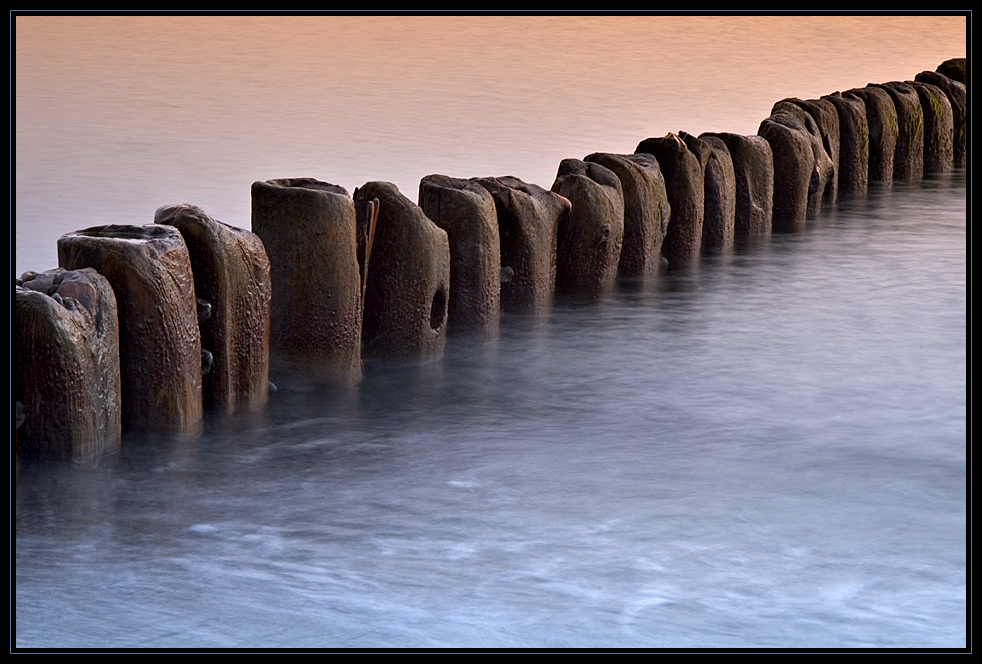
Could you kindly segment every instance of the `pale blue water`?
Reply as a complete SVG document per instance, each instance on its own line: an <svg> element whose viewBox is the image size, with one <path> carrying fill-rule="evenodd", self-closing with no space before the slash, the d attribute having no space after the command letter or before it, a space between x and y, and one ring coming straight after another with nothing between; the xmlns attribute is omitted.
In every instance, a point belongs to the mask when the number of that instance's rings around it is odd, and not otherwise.
<svg viewBox="0 0 982 664"><path fill-rule="evenodd" d="M451 340L444 358L421 366L369 363L363 383L349 391L278 392L261 414L215 422L195 441L126 436L122 454L93 468L22 464L15 474L15 644L20 647L962 647L966 639L966 175L959 172L828 209L801 234L776 236L589 306L558 305L549 324L531 330L506 317L497 344ZM29 25L17 17L16 272L55 268L55 241L64 233L100 223L150 223L158 205L190 202L231 225L248 227L250 183L258 179L310 176L352 188L374 179L393 181L414 201L419 178L432 172L467 178L511 174L548 188L561 159L598 151L631 152L640 140L674 130L754 132L775 101L905 78L965 52L964 17L783 17L598 17L592 20L474 21L456 17L434 26L379 17L346 20L40 19Z"/></svg>
<svg viewBox="0 0 982 664"><path fill-rule="evenodd" d="M128 439L123 454L94 469L22 465L16 482L16 645L88 647L961 647L966 640L966 344L965 179L960 174L837 207L800 234L777 236L736 254L702 261L696 270L655 280L642 293L618 294L595 306L558 306L550 324L530 331L505 321L504 337L493 345L451 342L444 359L420 366L368 364L365 382L351 392L279 393L255 419L213 423L199 440Z"/></svg>

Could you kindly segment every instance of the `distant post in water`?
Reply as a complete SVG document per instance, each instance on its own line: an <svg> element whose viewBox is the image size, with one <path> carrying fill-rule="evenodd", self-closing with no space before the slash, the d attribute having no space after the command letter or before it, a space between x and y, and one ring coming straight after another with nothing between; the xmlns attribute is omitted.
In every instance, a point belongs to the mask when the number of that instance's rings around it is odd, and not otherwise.
<svg viewBox="0 0 982 664"><path fill-rule="evenodd" d="M822 98L834 106L839 117L839 148L837 176L839 195L843 197L863 197L868 191L868 175L870 146L869 127L865 104L858 96L846 95L837 92Z"/></svg>
<svg viewBox="0 0 982 664"><path fill-rule="evenodd" d="M868 182L884 186L892 185L894 169L894 158L899 131L897 123L897 111L890 95L881 88L871 85L864 88L851 89L842 94L844 98L856 98L862 101L865 107L869 137Z"/></svg>
<svg viewBox="0 0 982 664"><path fill-rule="evenodd" d="M915 76L915 82L928 83L937 87L945 93L952 108L953 118L953 167L964 167L967 162L967 90L964 84L937 72L924 71Z"/></svg>
<svg viewBox="0 0 982 664"><path fill-rule="evenodd" d="M657 273L660 267L662 245L668 228L671 213L664 177L654 155L644 153L623 155L604 153L594 153L585 157L584 161L597 163L611 170L619 178L624 198L624 237L618 264L618 276L622 283L639 280Z"/></svg>
<svg viewBox="0 0 982 664"><path fill-rule="evenodd" d="M933 84L915 81L907 83L917 91L922 111L924 126L924 173L948 173L954 169L954 116L952 106L945 92Z"/></svg>
<svg viewBox="0 0 982 664"><path fill-rule="evenodd" d="M717 138L726 145L733 162L736 196L734 227L735 242L742 242L758 236L770 234L772 230L774 187L774 159L770 145L762 136L751 135L747 136L731 133L704 133L699 136L705 140L710 137Z"/></svg>
<svg viewBox="0 0 982 664"><path fill-rule="evenodd" d="M806 125L810 118L805 111L792 104L786 103L773 109L771 116L762 121L757 133L769 143L773 157L774 191L772 228L774 232L791 232L804 228L811 205L820 205L822 192L824 188L823 169L816 159L815 137L808 129ZM829 159L828 168L832 167Z"/></svg>
<svg viewBox="0 0 982 664"><path fill-rule="evenodd" d="M501 303L501 249L494 200L488 191L471 180L453 178L442 175L428 175L421 180L419 190L419 205L428 218L447 233L450 247L450 284L448 334L473 333L490 340L498 338Z"/></svg>
<svg viewBox="0 0 982 664"><path fill-rule="evenodd" d="M612 291L615 287L624 231L624 204L621 184L614 172L597 163L565 158L560 164L552 190L571 201L571 210L560 219L557 237L557 273L556 282L557 294L589 299L597 298Z"/></svg>
<svg viewBox="0 0 982 664"><path fill-rule="evenodd" d="M661 254L667 259L670 269L696 260L701 252L704 212L704 169L709 156L708 151L696 156L678 135L669 134L664 137L644 139L637 147L634 153L648 153L655 157L665 178L671 213L671 217Z"/></svg>
<svg viewBox="0 0 982 664"><path fill-rule="evenodd" d="M834 200L832 193L834 187L835 165L823 138L822 130L814 116L807 109L807 103L795 98L788 98L778 102L773 106L770 118L796 130L809 141L811 156L805 150L799 157L809 172L807 204L806 216L815 216L830 199ZM780 192L775 182L775 196L779 196ZM777 177L777 166L775 162L775 174Z"/></svg>
<svg viewBox="0 0 982 664"><path fill-rule="evenodd" d="M895 180L908 181L917 181L922 179L924 170L924 121L919 96L911 86L903 82L895 81L875 86L886 91L893 100L897 115L898 136L894 156L893 176Z"/></svg>
<svg viewBox="0 0 982 664"><path fill-rule="evenodd" d="M474 181L489 191L494 199L501 247L501 308L506 312L529 316L534 325L547 320L555 297L557 231L560 217L572 208L569 200L560 195L533 184L526 183L514 176L475 178Z"/></svg>
<svg viewBox="0 0 982 664"><path fill-rule="evenodd" d="M826 157L831 160L831 169L828 174L822 194L822 203L828 205L834 204L838 196L838 184L840 141L840 125L838 113L833 104L825 99L818 99L802 100L793 98L786 100L797 105L808 113L814 121L817 128L819 140Z"/></svg>
<svg viewBox="0 0 982 664"><path fill-rule="evenodd" d="M705 160L704 175L704 216L701 252L705 254L723 252L733 247L735 239L736 186L734 164L726 144L721 140L711 135L703 134L698 137L682 132L681 136L691 151L695 153L704 152L709 153L699 161Z"/></svg>

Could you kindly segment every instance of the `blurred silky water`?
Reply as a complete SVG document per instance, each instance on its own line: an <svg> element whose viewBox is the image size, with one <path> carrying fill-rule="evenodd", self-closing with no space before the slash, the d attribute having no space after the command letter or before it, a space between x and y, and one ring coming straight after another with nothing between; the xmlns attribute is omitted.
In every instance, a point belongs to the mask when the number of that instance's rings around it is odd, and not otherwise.
<svg viewBox="0 0 982 664"><path fill-rule="evenodd" d="M559 302L547 323L533 329L505 315L497 343L452 338L443 357L421 365L373 360L354 389L278 391L259 414L209 421L201 438L127 435L122 453L91 468L22 462L16 473L15 644L19 647L779 647L964 647L966 639L966 176L962 172L899 185L824 211L802 233L773 236L588 305ZM277 177L316 177L352 189L370 180L391 180L414 201L419 178L432 172L464 177L511 174L548 188L560 160L597 151L632 152L641 139L673 131L753 133L778 98L813 97L873 82L904 79L965 53L965 17L16 17L16 272L53 268L58 235L102 223L150 223L159 205L188 202L233 225L248 227L250 183Z"/></svg>

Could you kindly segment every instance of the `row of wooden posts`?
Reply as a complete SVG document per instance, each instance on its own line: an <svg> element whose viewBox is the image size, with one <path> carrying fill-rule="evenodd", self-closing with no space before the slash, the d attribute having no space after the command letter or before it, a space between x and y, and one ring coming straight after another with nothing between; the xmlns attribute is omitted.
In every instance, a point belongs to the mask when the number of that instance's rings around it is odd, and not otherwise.
<svg viewBox="0 0 982 664"><path fill-rule="evenodd" d="M433 356L442 352L448 332L497 337L501 310L538 322L547 317L556 294L595 299L614 289L618 279L640 283L666 263L670 269L757 235L800 229L810 215L841 197L864 195L870 182L911 181L966 164L966 61L958 58L905 82L876 84L811 100L787 99L778 102L755 136L719 133L669 135L642 141L633 155L598 153L562 161L551 191L512 177L460 179L434 174L420 181L418 206L386 182L369 182L350 195L341 187L310 179L269 180L252 185L252 232L228 226L189 204L159 208L151 226L95 226L58 239L58 269L21 275L16 286L16 372L17 442L20 455L88 460L120 449L124 430L199 433L206 409L229 413L266 404L271 377L353 382L361 378L363 355Z"/></svg>

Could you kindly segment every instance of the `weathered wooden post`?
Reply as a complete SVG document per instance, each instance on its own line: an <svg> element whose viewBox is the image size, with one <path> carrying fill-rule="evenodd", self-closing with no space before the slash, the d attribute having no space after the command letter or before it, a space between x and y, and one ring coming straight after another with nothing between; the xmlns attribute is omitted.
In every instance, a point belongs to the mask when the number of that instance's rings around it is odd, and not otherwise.
<svg viewBox="0 0 982 664"><path fill-rule="evenodd" d="M802 132L811 145L812 157L802 156L806 164L810 164L810 174L808 188L808 197L807 214L814 217L828 201L835 172L835 165L825 145L820 127L810 112L804 108L802 101L797 99L786 99L776 103L772 109L771 118L780 118L782 122ZM779 195L778 189L775 183L775 196Z"/></svg>
<svg viewBox="0 0 982 664"><path fill-rule="evenodd" d="M644 139L637 147L635 153L649 153L655 157L664 175L671 211L671 218L661 253L668 261L670 269L697 259L701 250L704 215L704 174L705 162L708 158L708 151L695 155L680 137L670 133L664 137Z"/></svg>
<svg viewBox="0 0 982 664"><path fill-rule="evenodd" d="M893 101L897 114L898 137L894 157L894 180L915 181L922 179L924 170L924 119L918 94L911 86L903 82L895 81L876 85L888 93Z"/></svg>
<svg viewBox="0 0 982 664"><path fill-rule="evenodd" d="M618 264L618 277L621 281L642 279L657 273L660 267L662 245L668 228L671 212L664 177L654 155L645 153L623 155L604 153L594 153L585 157L584 161L600 164L615 173L620 181L624 198L624 237Z"/></svg>
<svg viewBox="0 0 982 664"><path fill-rule="evenodd" d="M121 404L118 315L115 296L109 282L92 268L69 271L58 268L41 273L27 272L17 282L15 296L15 361L14 398L21 404L24 420L17 433L18 452L29 458L53 458L89 463L103 455L118 452L121 446Z"/></svg>
<svg viewBox="0 0 982 664"><path fill-rule="evenodd" d="M57 241L60 266L71 271L91 266L106 278L114 291L119 314L119 339L124 429L167 431L182 434L195 434L201 431L203 414L201 368L202 358L194 284L188 250L177 228L159 225L138 226L108 225L78 231L64 235Z"/></svg>
<svg viewBox="0 0 982 664"><path fill-rule="evenodd" d="M557 294L592 299L611 292L616 284L617 272L624 232L624 211L623 194L620 181L614 173L600 164L573 159L563 159L560 164L552 191L571 201L570 212L560 218L557 236L557 263L556 286Z"/></svg>
<svg viewBox="0 0 982 664"><path fill-rule="evenodd" d="M572 208L569 200L555 193L510 176L473 179L490 192L495 203L501 248L502 277L501 282L501 302L503 311L529 316L534 325L547 320L555 298L556 270L556 244L559 219Z"/></svg>
<svg viewBox="0 0 982 664"><path fill-rule="evenodd" d="M915 76L915 81L934 85L943 91L947 96L953 112L953 166L958 167L964 167L967 162L967 90L964 84L937 72L924 71Z"/></svg>
<svg viewBox="0 0 982 664"><path fill-rule="evenodd" d="M838 195L839 156L840 146L840 126L839 117L834 105L830 101L823 99L802 100L795 98L784 100L795 104L804 110L812 117L818 130L818 136L821 146L832 165L827 177L822 194L822 204L831 205L836 202Z"/></svg>
<svg viewBox="0 0 982 664"><path fill-rule="evenodd" d="M501 303L501 250L494 199L487 190L471 180L452 178L442 175L428 175L421 180L419 190L419 205L428 218L447 233L450 252L450 285L448 334L470 333L481 335L487 340L498 338Z"/></svg>
<svg viewBox="0 0 982 664"><path fill-rule="evenodd" d="M295 379L334 382L356 382L362 378L361 350L362 336L362 275L359 269L355 204L344 188L310 178L257 181L252 186L252 230L262 241L269 261L272 286L270 342L270 369L275 381Z"/></svg>
<svg viewBox="0 0 982 664"><path fill-rule="evenodd" d="M271 295L270 266L262 241L254 233L226 225L210 217L200 208L188 205L160 207L155 214L155 222L175 227L180 231L188 249L192 267L196 297L210 304L210 316L200 324L202 348L212 354L212 365L203 378L203 396L206 406L231 413L238 409L250 409L264 405L268 398L270 311Z"/></svg>
<svg viewBox="0 0 982 664"><path fill-rule="evenodd" d="M967 72L967 58L954 58L945 61L936 68L936 71L946 76L967 86L968 85Z"/></svg>
<svg viewBox="0 0 982 664"><path fill-rule="evenodd" d="M811 137L797 113L792 112L781 111L773 114L761 122L758 134L768 142L773 156L773 205L772 228L773 232L786 232L798 230L803 227L808 214L810 193L813 189L812 182L818 190L814 152Z"/></svg>
<svg viewBox="0 0 982 664"><path fill-rule="evenodd" d="M770 145L763 137L755 135L746 136L732 133L707 133L700 136L718 138L726 145L733 162L736 191L734 234L736 241L744 241L757 236L770 234L772 230L774 187L774 158Z"/></svg>
<svg viewBox="0 0 982 664"><path fill-rule="evenodd" d="M924 173L947 173L954 169L954 118L952 106L946 94L938 87L929 83L908 80L907 84L914 88L918 95L923 115L924 129Z"/></svg>
<svg viewBox="0 0 982 664"><path fill-rule="evenodd" d="M899 131L896 108L889 94L881 88L874 86L847 90L843 95L846 98L855 98L864 102L869 135L868 181L883 186L891 186L894 178L894 158Z"/></svg>
<svg viewBox="0 0 982 664"><path fill-rule="evenodd" d="M369 182L355 190L354 199L360 215L367 214L369 201L378 200L378 213L364 306L364 350L367 355L386 355L424 358L440 354L445 347L450 288L450 249L447 233L435 225L417 205L401 194L395 185L385 182Z"/></svg>
<svg viewBox="0 0 982 664"><path fill-rule="evenodd" d="M837 178L839 195L843 197L863 197L868 191L868 177L870 149L869 127L865 104L859 97L836 92L823 98L835 108L839 118L839 144Z"/></svg>
<svg viewBox="0 0 982 664"><path fill-rule="evenodd" d="M716 253L728 250L734 245L735 237L736 182L733 160L725 143L719 139L707 134L696 137L684 132L681 135L692 152L709 151L705 159L704 206L704 215L701 253Z"/></svg>

